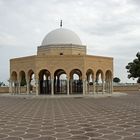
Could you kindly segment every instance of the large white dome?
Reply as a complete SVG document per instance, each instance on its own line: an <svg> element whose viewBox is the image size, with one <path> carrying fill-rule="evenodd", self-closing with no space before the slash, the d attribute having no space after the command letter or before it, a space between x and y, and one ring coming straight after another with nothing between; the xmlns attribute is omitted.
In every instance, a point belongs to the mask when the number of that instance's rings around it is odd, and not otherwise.
<svg viewBox="0 0 140 140"><path fill-rule="evenodd" d="M59 28L57 29L56 29L48 33L45 37L42 42L42 46L46 45L57 44L71 44L82 45L82 43L80 39L76 33L70 30L63 28Z"/></svg>

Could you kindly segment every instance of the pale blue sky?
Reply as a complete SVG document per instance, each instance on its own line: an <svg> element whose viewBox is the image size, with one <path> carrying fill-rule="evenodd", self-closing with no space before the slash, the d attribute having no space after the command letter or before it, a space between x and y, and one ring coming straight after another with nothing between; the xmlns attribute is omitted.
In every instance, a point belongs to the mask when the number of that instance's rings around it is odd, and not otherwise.
<svg viewBox="0 0 140 140"><path fill-rule="evenodd" d="M1 58L0 65L0 81L7 81L9 78L9 59L15 57L25 56L32 55L36 54L37 48L41 43L45 35L49 32L59 27L59 23L61 18L63 21L63 27L67 28L74 31L78 34L82 41L85 46L87 44L88 54L114 57L114 75L120 78L122 82L133 82L133 80L127 79L127 73L125 67L129 61L131 61L135 58L135 54L140 50L140 0L69 0L71 1L63 0L0 0L0 54Z"/></svg>

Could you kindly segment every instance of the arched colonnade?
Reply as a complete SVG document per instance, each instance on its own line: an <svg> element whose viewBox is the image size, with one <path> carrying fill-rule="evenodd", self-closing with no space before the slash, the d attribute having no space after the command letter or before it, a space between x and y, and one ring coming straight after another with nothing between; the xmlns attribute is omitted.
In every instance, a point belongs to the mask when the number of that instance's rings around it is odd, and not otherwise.
<svg viewBox="0 0 140 140"><path fill-rule="evenodd" d="M69 72L67 72L63 69L58 69L53 72L53 73L46 69L41 69L36 75L34 71L35 70L30 70L26 71L22 70L19 72L13 71L11 72L10 81L10 92L13 94L22 94L21 87L27 88L26 89L25 93L29 94L33 92L35 92L37 96L41 94L46 95L50 95L65 94L69 95L70 94L95 94L103 93L101 94L108 93L112 93L113 88L112 87L112 74L111 70L106 70L104 73L104 71L100 69L96 71L91 70L93 69L88 69L84 75L80 69L74 69Z"/></svg>

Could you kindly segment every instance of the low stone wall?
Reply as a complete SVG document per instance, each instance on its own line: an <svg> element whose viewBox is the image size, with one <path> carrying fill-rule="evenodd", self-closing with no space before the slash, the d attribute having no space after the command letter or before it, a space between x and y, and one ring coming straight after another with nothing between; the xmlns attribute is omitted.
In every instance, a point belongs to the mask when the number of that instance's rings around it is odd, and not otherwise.
<svg viewBox="0 0 140 140"><path fill-rule="evenodd" d="M119 92L132 91L139 91L140 89L140 85L136 84L124 85L120 85L122 84L113 86L113 91L115 92ZM91 92L93 91L93 86L91 86L91 88L90 86L88 90ZM98 86L98 91L102 91L102 86Z"/></svg>
<svg viewBox="0 0 140 140"><path fill-rule="evenodd" d="M140 90L140 86L137 84L133 84L135 85L117 85L113 87L114 92L118 92L131 91L136 91Z"/></svg>
<svg viewBox="0 0 140 140"><path fill-rule="evenodd" d="M0 87L0 93L9 93L9 87ZM27 88L25 87L21 87L20 91L21 89L21 93L26 93L27 92ZM34 87L33 92L35 92L35 88ZM13 91L17 90L18 89L13 89Z"/></svg>
<svg viewBox="0 0 140 140"><path fill-rule="evenodd" d="M140 89L140 85L136 84L132 85L117 85L113 87L114 92L119 92L132 91L139 91ZM9 87L0 87L0 93L9 93ZM26 87L21 87L21 93L26 93ZM35 93L35 89L34 87L34 91Z"/></svg>
<svg viewBox="0 0 140 140"><path fill-rule="evenodd" d="M9 87L0 87L0 93L9 93Z"/></svg>

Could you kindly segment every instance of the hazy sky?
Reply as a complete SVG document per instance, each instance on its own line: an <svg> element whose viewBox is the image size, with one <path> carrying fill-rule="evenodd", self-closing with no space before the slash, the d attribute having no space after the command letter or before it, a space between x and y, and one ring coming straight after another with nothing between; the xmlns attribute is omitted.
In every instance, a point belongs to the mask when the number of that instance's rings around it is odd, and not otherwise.
<svg viewBox="0 0 140 140"><path fill-rule="evenodd" d="M41 43L45 35L52 30L59 28L59 23L62 18L63 21L63 27L72 30L78 34L81 39L83 44L87 46L88 54L114 57L114 75L120 78L122 82L133 82L133 80L127 79L127 73L125 67L127 63L133 60L137 52L140 51L140 0L0 0L0 58L1 56L0 65L0 81L7 81L9 78L9 59L14 57L18 57L32 55L36 54L37 50L37 46L41 45Z"/></svg>

